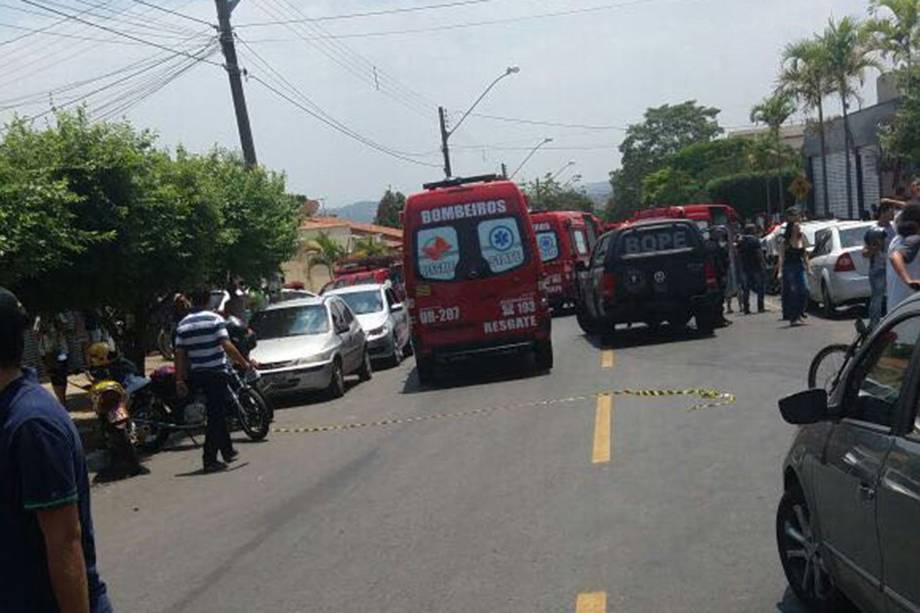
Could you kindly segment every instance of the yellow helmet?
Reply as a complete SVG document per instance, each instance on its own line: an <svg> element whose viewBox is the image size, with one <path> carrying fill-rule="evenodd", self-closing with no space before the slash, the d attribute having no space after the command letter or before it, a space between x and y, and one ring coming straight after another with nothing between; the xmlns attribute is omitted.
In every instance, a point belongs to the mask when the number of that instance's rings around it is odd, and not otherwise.
<svg viewBox="0 0 920 613"><path fill-rule="evenodd" d="M118 382L108 380L99 382L93 385L90 391L93 407L97 415L104 417L112 424L118 424L126 421L129 417L126 406L127 396L124 388Z"/></svg>
<svg viewBox="0 0 920 613"><path fill-rule="evenodd" d="M108 345L104 342L97 342L90 345L87 349L87 355L90 367L100 367L108 365L110 362L110 350Z"/></svg>

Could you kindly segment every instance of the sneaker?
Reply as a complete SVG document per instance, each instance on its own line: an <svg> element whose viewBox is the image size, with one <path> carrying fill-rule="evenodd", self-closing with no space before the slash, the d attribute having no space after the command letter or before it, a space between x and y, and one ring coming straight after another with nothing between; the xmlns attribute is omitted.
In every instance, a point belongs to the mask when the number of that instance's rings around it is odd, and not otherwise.
<svg viewBox="0 0 920 613"><path fill-rule="evenodd" d="M240 455L238 450L233 449L228 453L222 453L223 459L225 463L230 463L236 460Z"/></svg>
<svg viewBox="0 0 920 613"><path fill-rule="evenodd" d="M227 464L218 460L213 460L215 461L208 462L204 464L203 471L206 474L214 473L224 471L228 468Z"/></svg>

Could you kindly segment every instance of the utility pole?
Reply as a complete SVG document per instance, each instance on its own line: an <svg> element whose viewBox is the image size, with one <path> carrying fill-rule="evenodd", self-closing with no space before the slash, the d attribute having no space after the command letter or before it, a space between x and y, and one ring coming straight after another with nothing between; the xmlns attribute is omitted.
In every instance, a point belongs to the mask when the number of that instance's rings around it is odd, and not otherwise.
<svg viewBox="0 0 920 613"><path fill-rule="evenodd" d="M445 177L448 178L452 177L452 172L449 153L448 139L450 134L446 126L446 113L444 107L439 106L438 110L439 116L439 121L442 144L442 151L444 159L444 167Z"/></svg>
<svg viewBox="0 0 920 613"><path fill-rule="evenodd" d="M507 165L503 162L502 161L501 166L502 177L506 179L508 178L507 169Z"/></svg>
<svg viewBox="0 0 920 613"><path fill-rule="evenodd" d="M240 0L215 0L218 20L221 46L226 63L225 68L228 74L243 155L247 167L254 167L257 163L256 155L241 77L230 18L233 11Z"/></svg>

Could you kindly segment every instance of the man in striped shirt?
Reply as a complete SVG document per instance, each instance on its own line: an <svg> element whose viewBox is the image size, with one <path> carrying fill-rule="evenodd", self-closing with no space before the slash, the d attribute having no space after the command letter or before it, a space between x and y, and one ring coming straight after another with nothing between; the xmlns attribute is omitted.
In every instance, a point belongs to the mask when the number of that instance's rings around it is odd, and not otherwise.
<svg viewBox="0 0 920 613"><path fill-rule="evenodd" d="M207 425L203 454L204 472L215 472L226 469L228 465L218 460L217 454L219 450L225 462L233 461L239 453L233 448L226 421L226 414L229 402L226 369L228 356L236 363L247 370L253 367L230 341L225 320L217 313L207 310L211 294L206 288L192 292L192 312L180 321L176 334L176 380L177 394L183 398L188 392L187 380L204 391L207 399Z"/></svg>

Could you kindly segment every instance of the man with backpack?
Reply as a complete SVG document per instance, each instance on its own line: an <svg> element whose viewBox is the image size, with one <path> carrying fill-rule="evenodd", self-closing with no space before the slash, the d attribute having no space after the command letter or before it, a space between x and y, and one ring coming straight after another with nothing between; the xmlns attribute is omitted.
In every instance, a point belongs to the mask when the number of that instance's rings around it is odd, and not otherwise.
<svg viewBox="0 0 920 613"><path fill-rule="evenodd" d="M766 311L765 304L766 263L760 240L757 236L757 228L752 224L747 224L744 229L744 234L739 238L737 246L741 267L742 294L742 310L744 314L750 314L750 292L754 291L757 295L758 314Z"/></svg>

